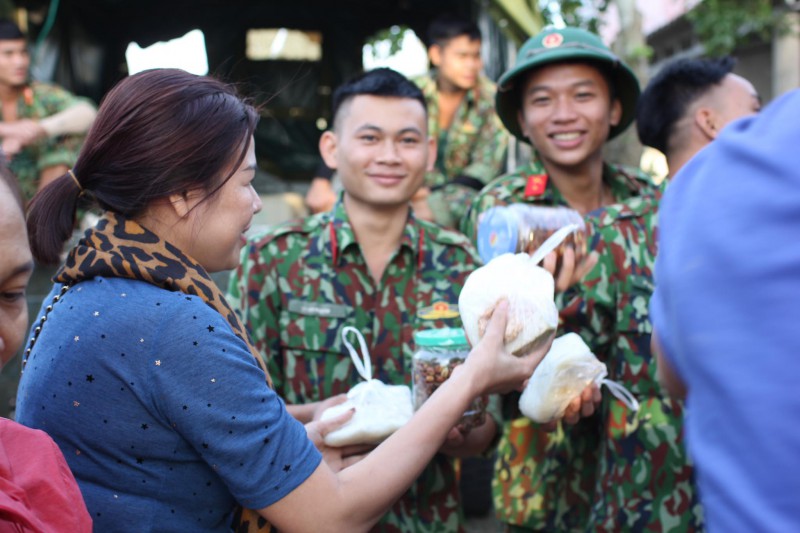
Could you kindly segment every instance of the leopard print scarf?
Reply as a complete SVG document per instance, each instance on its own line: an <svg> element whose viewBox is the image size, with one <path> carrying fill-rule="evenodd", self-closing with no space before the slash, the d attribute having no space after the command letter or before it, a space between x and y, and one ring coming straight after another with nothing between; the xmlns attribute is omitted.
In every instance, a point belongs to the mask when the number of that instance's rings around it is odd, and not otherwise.
<svg viewBox="0 0 800 533"><path fill-rule="evenodd" d="M226 319L236 336L243 340L265 374L267 383L272 388L272 382L263 360L252 344L242 323L204 268L180 250L137 223L118 214L107 212L95 227L87 231L84 236L69 253L65 263L56 274L55 281L68 285L99 276L124 278L144 281L167 290L198 296ZM267 533L274 530L270 524L253 510L238 508L234 515L232 527L238 533Z"/></svg>

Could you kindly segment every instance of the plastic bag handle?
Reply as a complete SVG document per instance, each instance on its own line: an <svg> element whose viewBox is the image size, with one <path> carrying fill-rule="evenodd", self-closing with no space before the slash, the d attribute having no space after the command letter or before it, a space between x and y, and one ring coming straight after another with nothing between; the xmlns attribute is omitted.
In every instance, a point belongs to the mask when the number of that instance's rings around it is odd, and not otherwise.
<svg viewBox="0 0 800 533"><path fill-rule="evenodd" d="M602 379L601 384L607 386L612 395L618 399L629 408L633 411L638 411L640 405L635 396L622 385L614 381L606 379Z"/></svg>
<svg viewBox="0 0 800 533"><path fill-rule="evenodd" d="M535 266L544 259L549 253L553 251L572 233L580 228L579 224L573 223L562 227L549 236L531 256L531 260Z"/></svg>
<svg viewBox="0 0 800 533"><path fill-rule="evenodd" d="M366 381L372 380L372 366L369 351L364 337L359 330L351 326L347 326L342 329L341 334L342 340L349 353L355 367L362 378ZM360 356L351 343L347 339L347 333L354 332L359 342L362 356Z"/></svg>

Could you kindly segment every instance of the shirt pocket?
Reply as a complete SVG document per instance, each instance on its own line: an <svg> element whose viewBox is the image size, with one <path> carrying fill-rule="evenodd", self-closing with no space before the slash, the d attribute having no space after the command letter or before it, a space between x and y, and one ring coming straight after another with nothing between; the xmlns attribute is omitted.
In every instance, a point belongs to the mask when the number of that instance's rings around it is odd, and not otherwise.
<svg viewBox="0 0 800 533"><path fill-rule="evenodd" d="M325 314L325 310L331 310L330 304L313 304L303 309L293 306L281 312L280 321L280 339L282 358L283 397L289 403L306 403L321 400L340 393L346 393L359 379L348 352L341 339L341 331L345 326L354 325L352 319L353 309L345 306L338 306L335 314ZM359 346L353 334L350 343L358 350Z"/></svg>
<svg viewBox="0 0 800 533"><path fill-rule="evenodd" d="M652 277L634 274L628 277L628 282L621 292L617 312L614 352L615 356L608 364L610 379L619 381L635 395L651 395L659 391L655 371L655 362L652 356L650 346L652 326L649 316L649 304L654 288Z"/></svg>

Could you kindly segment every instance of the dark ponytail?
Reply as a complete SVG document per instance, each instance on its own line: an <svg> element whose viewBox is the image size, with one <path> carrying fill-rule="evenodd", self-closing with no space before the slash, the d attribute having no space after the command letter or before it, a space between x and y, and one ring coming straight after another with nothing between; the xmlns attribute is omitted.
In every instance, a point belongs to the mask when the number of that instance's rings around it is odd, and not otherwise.
<svg viewBox="0 0 800 533"><path fill-rule="evenodd" d="M253 133L258 119L257 111L237 95L233 87L211 78L193 75L179 69L157 69L139 73L122 80L105 96L72 171L75 179L68 173L55 180L35 196L28 213L28 230L33 255L40 262L49 264L57 262L64 243L71 235L75 224L75 213L82 194L101 208L132 218L138 217L154 200L196 189L206 190L208 199L233 175L246 154L247 141Z"/></svg>
<svg viewBox="0 0 800 533"><path fill-rule="evenodd" d="M43 264L54 264L58 262L63 245L70 237L75 226L76 211L81 191L68 172L65 174L54 180L33 197L28 214L27 223L30 246L34 259Z"/></svg>

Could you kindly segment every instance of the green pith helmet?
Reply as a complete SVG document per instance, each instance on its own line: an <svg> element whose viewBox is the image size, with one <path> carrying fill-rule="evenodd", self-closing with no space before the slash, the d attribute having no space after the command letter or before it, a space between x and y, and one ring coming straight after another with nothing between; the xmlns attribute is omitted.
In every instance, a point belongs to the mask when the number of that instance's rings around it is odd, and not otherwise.
<svg viewBox="0 0 800 533"><path fill-rule="evenodd" d="M521 131L517 118L521 105L521 97L515 86L526 79L526 74L536 68L555 63L586 60L608 66L608 72L614 85L613 91L617 99L621 102L622 112L619 124L610 128L609 139L615 137L627 128L634 119L636 105L640 92L638 80L630 68L626 65L594 34L578 28L548 28L527 40L519 50L515 65L501 76L498 81L496 96L496 112L507 129L520 140L530 142Z"/></svg>

